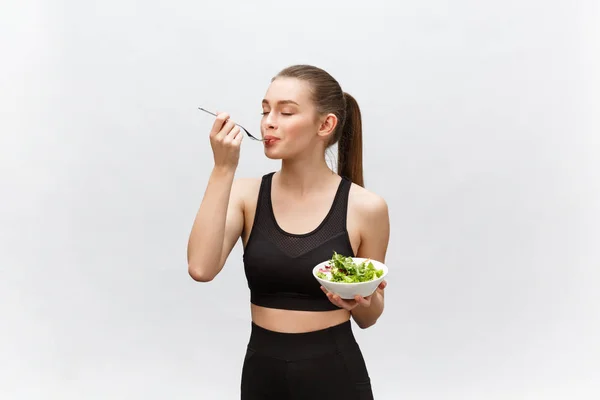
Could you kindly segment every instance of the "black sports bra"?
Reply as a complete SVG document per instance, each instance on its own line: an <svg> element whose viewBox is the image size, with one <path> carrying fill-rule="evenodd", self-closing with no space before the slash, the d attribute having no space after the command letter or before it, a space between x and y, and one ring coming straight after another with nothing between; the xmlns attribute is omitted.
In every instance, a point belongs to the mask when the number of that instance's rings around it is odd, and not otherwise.
<svg viewBox="0 0 600 400"><path fill-rule="evenodd" d="M289 234L279 227L274 216L271 198L271 184L274 171L263 176L259 192L253 226L243 256L245 273L250 291L251 303L264 307L293 310L324 311L340 309L336 305L332 304L320 288L320 284L312 274L313 267L321 262L330 259L335 252L348 256L354 256L346 225L348 198L351 182L343 176L339 185L332 205L327 215L318 227L308 234Z"/></svg>

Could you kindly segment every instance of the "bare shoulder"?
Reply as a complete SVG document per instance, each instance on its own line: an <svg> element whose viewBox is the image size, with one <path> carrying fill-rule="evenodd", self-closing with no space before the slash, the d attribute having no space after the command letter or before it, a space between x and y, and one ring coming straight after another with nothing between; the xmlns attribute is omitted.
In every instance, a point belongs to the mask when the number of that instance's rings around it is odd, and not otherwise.
<svg viewBox="0 0 600 400"><path fill-rule="evenodd" d="M358 214L361 219L366 218L372 221L374 219L379 220L388 218L388 206L386 200L381 196L371 191L356 184L352 183L349 196L349 206L350 210Z"/></svg>
<svg viewBox="0 0 600 400"><path fill-rule="evenodd" d="M352 184L350 191L348 204L349 210L348 224L350 229L355 232L359 245L357 253L358 257L370 258L381 262L385 262L386 254L390 236L390 223L387 203L383 197L356 184Z"/></svg>
<svg viewBox="0 0 600 400"><path fill-rule="evenodd" d="M251 177L244 177L242 178L235 178L233 182L233 186L239 191L244 191L256 189L260 187L261 182L261 178Z"/></svg>
<svg viewBox="0 0 600 400"><path fill-rule="evenodd" d="M234 195L240 200L245 203L249 200L256 200L258 195L261 183L261 178L249 178L246 177L242 178L238 178L234 179L232 186L232 195Z"/></svg>

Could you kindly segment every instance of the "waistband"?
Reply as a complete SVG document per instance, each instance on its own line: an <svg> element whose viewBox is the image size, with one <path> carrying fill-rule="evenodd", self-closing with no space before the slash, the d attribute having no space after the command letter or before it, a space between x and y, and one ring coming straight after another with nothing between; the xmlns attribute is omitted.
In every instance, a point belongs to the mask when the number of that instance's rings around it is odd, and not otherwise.
<svg viewBox="0 0 600 400"><path fill-rule="evenodd" d="M352 330L351 321L349 320L340 324L330 327L315 331L296 333L286 333L269 330L251 322L251 333L247 348L266 356L283 360L296 360L317 357L342 351L346 348L354 347L358 346Z"/></svg>
<svg viewBox="0 0 600 400"><path fill-rule="evenodd" d="M291 310L314 311L326 311L339 310L340 308L331 303L326 296L320 296L316 297L310 296L295 295L292 293L275 293L271 294L265 293L261 293L256 290L252 290L250 299L251 303L260 306L270 308L281 308Z"/></svg>

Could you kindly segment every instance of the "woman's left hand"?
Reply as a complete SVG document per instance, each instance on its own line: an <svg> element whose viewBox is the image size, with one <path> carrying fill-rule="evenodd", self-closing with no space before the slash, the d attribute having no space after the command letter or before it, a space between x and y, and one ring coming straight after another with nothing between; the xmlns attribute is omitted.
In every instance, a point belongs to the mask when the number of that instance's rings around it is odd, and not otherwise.
<svg viewBox="0 0 600 400"><path fill-rule="evenodd" d="M357 295L356 294L355 299L345 300L347 299L341 299L338 295L330 293L321 285L321 290L325 293L331 302L338 307L343 308L349 311L353 310L357 306L365 307L369 307L371 303L371 299L372 295L364 297ZM387 283L384 279L379 285L377 289L379 291L383 291L387 285Z"/></svg>

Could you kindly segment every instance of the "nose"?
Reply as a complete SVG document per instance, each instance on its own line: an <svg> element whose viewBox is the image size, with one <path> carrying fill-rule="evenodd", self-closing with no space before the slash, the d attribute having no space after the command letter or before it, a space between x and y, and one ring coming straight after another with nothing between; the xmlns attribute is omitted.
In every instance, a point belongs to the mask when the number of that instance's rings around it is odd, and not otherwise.
<svg viewBox="0 0 600 400"><path fill-rule="evenodd" d="M274 116L272 112L265 115L265 116L263 120L263 126L265 130L271 130L276 129L276 121Z"/></svg>

